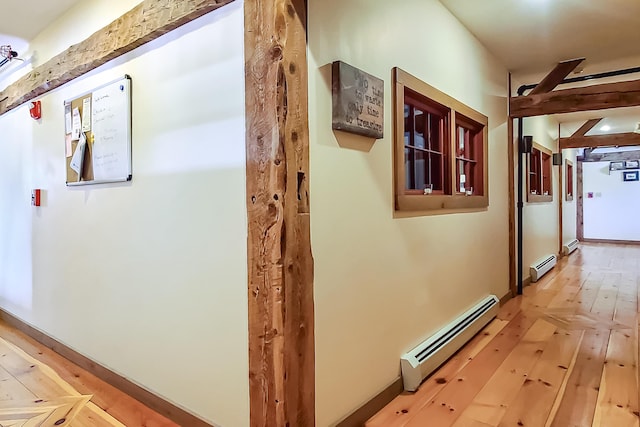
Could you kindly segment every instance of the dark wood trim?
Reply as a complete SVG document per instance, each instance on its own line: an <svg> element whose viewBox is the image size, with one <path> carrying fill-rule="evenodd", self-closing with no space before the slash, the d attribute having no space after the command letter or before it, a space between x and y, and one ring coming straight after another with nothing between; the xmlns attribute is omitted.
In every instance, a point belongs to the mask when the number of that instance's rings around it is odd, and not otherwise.
<svg viewBox="0 0 640 427"><path fill-rule="evenodd" d="M595 243L610 244L631 245L640 245L640 241L621 240L599 239L595 239L583 238L578 240L582 241L580 242L589 243Z"/></svg>
<svg viewBox="0 0 640 427"><path fill-rule="evenodd" d="M583 165L582 161L577 161L576 170L576 192L577 200L576 237L579 241L583 241L584 237L584 225L583 221L584 211L583 182Z"/></svg>
<svg viewBox="0 0 640 427"><path fill-rule="evenodd" d="M593 152L586 153L585 149L585 155L581 159L582 162L592 162L615 161L636 160L640 159L640 150L626 151L603 153L591 153Z"/></svg>
<svg viewBox="0 0 640 427"><path fill-rule="evenodd" d="M512 295L517 295L517 276L516 265L517 261L516 246L516 219L515 182L515 154L517 151L515 148L516 138L514 134L514 120L508 117L507 122L507 159L508 167L507 171L508 187L508 215L509 237L509 285ZM509 72L508 85L508 102L507 107L509 107L512 94L512 76Z"/></svg>
<svg viewBox="0 0 640 427"><path fill-rule="evenodd" d="M213 426L202 419L167 401L132 382L102 365L61 343L54 338L27 323L0 307L0 320L11 326L85 370L162 415L182 426L205 427Z"/></svg>
<svg viewBox="0 0 640 427"><path fill-rule="evenodd" d="M397 379L382 391L341 421L337 423L335 427L363 427L368 420L381 410L404 391L402 378L401 377Z"/></svg>
<svg viewBox="0 0 640 427"><path fill-rule="evenodd" d="M565 201L569 202L573 201L576 191L574 187L574 182L573 163L569 160L565 160L565 166L564 166L566 181L564 190L565 194Z"/></svg>
<svg viewBox="0 0 640 427"><path fill-rule="evenodd" d="M584 123L577 131L572 134L571 138L580 137L584 137L586 134L588 132L596 126L602 119L603 118L594 118L596 119L591 119Z"/></svg>
<svg viewBox="0 0 640 427"><path fill-rule="evenodd" d="M536 86L528 95L536 95L550 92L568 76L571 72L575 70L578 65L583 62L585 58L574 59L565 61L558 63L554 69L546 75L544 79L539 83Z"/></svg>
<svg viewBox="0 0 640 427"><path fill-rule="evenodd" d="M558 231L558 254L562 254L563 240L563 203L564 199L563 194L566 190L563 186L563 173L565 168L562 162L558 167ZM558 125L559 130L560 125Z"/></svg>
<svg viewBox="0 0 640 427"><path fill-rule="evenodd" d="M112 60L228 3L234 0L144 0L137 6L107 26L99 30L83 41L69 48L33 70L0 92L0 115L5 113L35 98L51 91L87 73Z"/></svg>
<svg viewBox="0 0 640 427"><path fill-rule="evenodd" d="M554 91L542 94L515 97L510 100L510 115L515 118L594 110L636 106L640 105L640 80L595 85L577 88Z"/></svg>
<svg viewBox="0 0 640 427"><path fill-rule="evenodd" d="M561 149L591 147L629 146L635 146L640 145L640 134L632 133L620 133L618 134L599 135L589 136L564 138L560 138L559 147Z"/></svg>
<svg viewBox="0 0 640 427"><path fill-rule="evenodd" d="M515 293L510 290L509 292L508 292L500 298L499 303L499 304L501 307L514 297Z"/></svg>
<svg viewBox="0 0 640 427"><path fill-rule="evenodd" d="M309 154L307 37L306 2L302 0L246 0L244 4L245 24L246 153L248 236L248 278L250 423L251 427L292 426L315 426L314 303L313 296L313 260L311 250L309 196Z"/></svg>

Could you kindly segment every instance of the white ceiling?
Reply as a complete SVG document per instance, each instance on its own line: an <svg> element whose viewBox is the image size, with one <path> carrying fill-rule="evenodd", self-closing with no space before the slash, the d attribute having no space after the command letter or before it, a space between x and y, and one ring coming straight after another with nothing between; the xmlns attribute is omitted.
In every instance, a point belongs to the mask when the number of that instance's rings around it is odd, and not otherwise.
<svg viewBox="0 0 640 427"><path fill-rule="evenodd" d="M27 41L31 40L52 22L66 11L73 5L83 0L51 0L47 1L37 0L2 0L2 18L0 21L0 34L20 38Z"/></svg>
<svg viewBox="0 0 640 427"><path fill-rule="evenodd" d="M640 67L640 0L440 0L480 41L491 52L503 63L516 79L524 83L536 83L560 61L582 57L587 58L576 71L588 74L634 67ZM557 115L556 119L561 123L560 132L563 137L571 136L586 120L594 118L605 118L586 135L632 132L640 119L640 109L636 107ZM630 74L617 80L639 79L639 74ZM609 82L610 80L591 81L591 84ZM610 130L601 130L603 125L608 125Z"/></svg>
<svg viewBox="0 0 640 427"><path fill-rule="evenodd" d="M28 47L29 42L50 24L65 12L72 6L83 0L2 0L2 19L0 19L0 45L9 45L20 54Z"/></svg>
<svg viewBox="0 0 640 427"><path fill-rule="evenodd" d="M587 58L587 63L603 63L627 57L640 56L640 0L440 0L511 72L518 75L549 71L560 61L582 57Z"/></svg>

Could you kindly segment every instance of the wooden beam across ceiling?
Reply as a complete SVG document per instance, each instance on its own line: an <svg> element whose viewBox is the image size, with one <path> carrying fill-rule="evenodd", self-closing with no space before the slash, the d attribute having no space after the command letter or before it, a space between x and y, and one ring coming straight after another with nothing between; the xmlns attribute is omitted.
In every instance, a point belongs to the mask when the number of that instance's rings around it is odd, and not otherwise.
<svg viewBox="0 0 640 427"><path fill-rule="evenodd" d="M632 133L620 133L618 134L614 134L590 136L586 136L565 138L560 138L559 143L559 148L562 149L574 148L593 147L627 146L640 146L640 134Z"/></svg>
<svg viewBox="0 0 640 427"><path fill-rule="evenodd" d="M542 94L516 97L512 98L510 104L510 114L512 118L527 117L554 114L614 108L640 105L640 80L611 83L554 91Z"/></svg>
<svg viewBox="0 0 640 427"><path fill-rule="evenodd" d="M96 32L83 41L69 48L33 70L0 92L0 115L5 113L31 100L63 85L120 56L234 0L144 0L137 6L105 27Z"/></svg>
<svg viewBox="0 0 640 427"><path fill-rule="evenodd" d="M640 150L599 153L586 152L585 149L585 155L578 160L585 162L598 162L615 161L638 160L640 159Z"/></svg>
<svg viewBox="0 0 640 427"><path fill-rule="evenodd" d="M576 59L560 62L556 66L528 95L536 95L550 92L568 76L571 72L575 70L578 65L583 62L585 58Z"/></svg>
<svg viewBox="0 0 640 427"><path fill-rule="evenodd" d="M588 132L596 126L602 119L603 118L598 118L594 119L591 119L586 122L575 132L573 133L572 138L585 136L587 132Z"/></svg>

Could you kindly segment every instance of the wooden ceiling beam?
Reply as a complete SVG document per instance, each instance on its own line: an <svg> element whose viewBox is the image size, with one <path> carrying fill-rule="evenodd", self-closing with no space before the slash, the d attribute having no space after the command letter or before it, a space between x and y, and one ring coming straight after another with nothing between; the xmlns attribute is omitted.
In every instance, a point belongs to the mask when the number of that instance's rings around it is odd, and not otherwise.
<svg viewBox="0 0 640 427"><path fill-rule="evenodd" d="M614 161L636 160L640 159L640 150L626 151L611 152L603 153L595 153L585 151L585 155L578 160L585 162L591 162Z"/></svg>
<svg viewBox="0 0 640 427"><path fill-rule="evenodd" d="M628 146L640 146L640 134L632 133L620 133L618 134L614 134L591 136L587 136L564 138L560 138L559 145L560 149L592 147Z"/></svg>
<svg viewBox="0 0 640 427"><path fill-rule="evenodd" d="M137 6L105 27L96 32L83 41L69 48L33 70L0 92L0 115L5 113L33 99L59 87L120 56L234 0L144 0Z"/></svg>
<svg viewBox="0 0 640 427"><path fill-rule="evenodd" d="M550 92L568 76L571 72L575 70L577 66L585 60L585 58L579 58L561 62L556 65L556 66L528 95L536 95Z"/></svg>
<svg viewBox="0 0 640 427"><path fill-rule="evenodd" d="M588 132L599 123L602 119L603 118L598 118L594 119L589 120L575 132L573 133L572 138L585 136L587 132Z"/></svg>
<svg viewBox="0 0 640 427"><path fill-rule="evenodd" d="M542 94L516 97L510 100L510 114L512 118L526 117L555 114L635 106L640 106L640 80L611 83L554 91Z"/></svg>

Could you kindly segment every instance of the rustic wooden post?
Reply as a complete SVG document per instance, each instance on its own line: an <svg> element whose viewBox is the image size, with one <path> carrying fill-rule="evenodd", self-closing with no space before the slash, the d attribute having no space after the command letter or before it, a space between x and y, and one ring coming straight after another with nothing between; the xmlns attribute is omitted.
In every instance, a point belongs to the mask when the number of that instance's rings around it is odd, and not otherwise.
<svg viewBox="0 0 640 427"><path fill-rule="evenodd" d="M308 186L309 152L307 67L306 48L306 2L302 0L245 0L246 119L248 246L250 426L315 426L315 395L313 265L310 242L309 199Z"/></svg>

